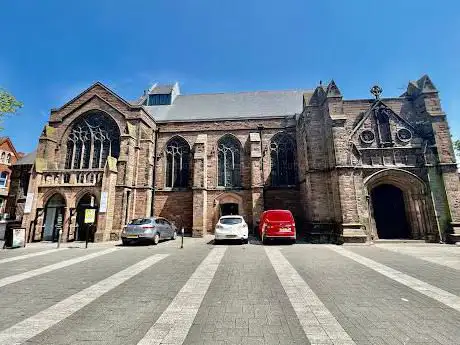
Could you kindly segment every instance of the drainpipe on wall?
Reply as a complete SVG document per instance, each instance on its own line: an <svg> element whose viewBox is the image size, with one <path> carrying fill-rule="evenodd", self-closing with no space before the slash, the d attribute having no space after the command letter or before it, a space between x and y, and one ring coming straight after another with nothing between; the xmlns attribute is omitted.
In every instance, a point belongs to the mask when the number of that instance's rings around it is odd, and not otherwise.
<svg viewBox="0 0 460 345"><path fill-rule="evenodd" d="M155 195L156 187L156 171L157 151L157 144L158 140L159 128L158 127L155 131L155 135L154 152L153 172L152 183L152 193L151 204L151 208L150 217L154 216Z"/></svg>
<svg viewBox="0 0 460 345"><path fill-rule="evenodd" d="M264 211L265 209L265 188L264 169L264 158L263 145L262 132L264 128L264 126L263 125L259 125L257 128L259 132L260 140L261 161L261 172L262 188L263 206Z"/></svg>

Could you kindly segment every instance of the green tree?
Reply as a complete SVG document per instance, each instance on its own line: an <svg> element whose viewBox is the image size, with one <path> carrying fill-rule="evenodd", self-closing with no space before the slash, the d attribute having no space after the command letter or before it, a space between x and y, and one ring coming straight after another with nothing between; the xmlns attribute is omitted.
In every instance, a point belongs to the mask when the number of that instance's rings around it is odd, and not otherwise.
<svg viewBox="0 0 460 345"><path fill-rule="evenodd" d="M460 154L460 139L459 141L458 139L453 142L454 149L459 156Z"/></svg>
<svg viewBox="0 0 460 345"><path fill-rule="evenodd" d="M23 103L17 100L12 94L5 90L0 88L0 123L1 123L6 115L15 114L17 113L18 109L22 107Z"/></svg>

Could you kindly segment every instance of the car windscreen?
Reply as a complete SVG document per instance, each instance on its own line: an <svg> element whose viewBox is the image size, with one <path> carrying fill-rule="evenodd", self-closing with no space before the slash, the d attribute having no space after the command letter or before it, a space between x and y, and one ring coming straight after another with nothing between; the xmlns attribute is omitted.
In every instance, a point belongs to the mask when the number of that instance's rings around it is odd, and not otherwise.
<svg viewBox="0 0 460 345"><path fill-rule="evenodd" d="M137 219L133 219L129 224L130 225L142 225L150 223L150 219L146 218L141 218Z"/></svg>
<svg viewBox="0 0 460 345"><path fill-rule="evenodd" d="M224 218L220 219L220 221L221 224L230 225L238 224L242 223L242 218Z"/></svg>

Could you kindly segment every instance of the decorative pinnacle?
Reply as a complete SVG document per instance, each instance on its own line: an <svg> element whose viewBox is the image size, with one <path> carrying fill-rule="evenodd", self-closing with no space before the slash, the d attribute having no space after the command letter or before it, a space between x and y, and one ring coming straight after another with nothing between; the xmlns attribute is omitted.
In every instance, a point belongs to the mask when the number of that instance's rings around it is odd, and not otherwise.
<svg viewBox="0 0 460 345"><path fill-rule="evenodd" d="M375 96L376 100L379 100L380 98L381 93L383 92L382 88L377 85L375 85L371 88L370 92Z"/></svg>

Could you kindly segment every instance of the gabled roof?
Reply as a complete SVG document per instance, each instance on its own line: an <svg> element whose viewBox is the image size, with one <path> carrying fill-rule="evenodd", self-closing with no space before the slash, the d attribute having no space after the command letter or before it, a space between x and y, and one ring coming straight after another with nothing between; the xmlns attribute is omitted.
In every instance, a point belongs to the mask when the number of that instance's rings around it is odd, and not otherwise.
<svg viewBox="0 0 460 345"><path fill-rule="evenodd" d="M376 101L375 101L373 105L368 109L362 118L356 125L349 136L350 140L366 120L372 113L374 109L379 107L383 107L386 109L394 116L400 121L414 132L422 136L410 123L394 111L381 100L380 99Z"/></svg>
<svg viewBox="0 0 460 345"><path fill-rule="evenodd" d="M52 109L52 111L58 111L64 108L75 101L76 100L81 97L86 93L97 86L101 87L125 104L128 106L135 106L135 104L132 104L127 101L114 92L109 88L100 82L98 81L93 84L75 97L63 105L61 107Z"/></svg>
<svg viewBox="0 0 460 345"><path fill-rule="evenodd" d="M11 149L13 153L16 158L19 158L18 152L16 150L10 138L8 137L0 137L0 144L7 142Z"/></svg>
<svg viewBox="0 0 460 345"><path fill-rule="evenodd" d="M289 91L266 91L231 93L199 94L185 95L178 95L172 105L148 106L143 107L157 122L184 121L201 121L223 119L237 119L248 118L271 117L293 115L302 113L303 107L303 100L304 94L312 93L312 90L293 90Z"/></svg>
<svg viewBox="0 0 460 345"><path fill-rule="evenodd" d="M29 153L27 154L13 164L11 164L15 166L22 165L33 165L35 161L36 155L36 150Z"/></svg>
<svg viewBox="0 0 460 345"><path fill-rule="evenodd" d="M156 85L147 93L152 94L169 94L172 92L175 85L173 84L168 84L164 85Z"/></svg>

